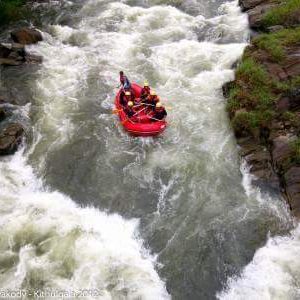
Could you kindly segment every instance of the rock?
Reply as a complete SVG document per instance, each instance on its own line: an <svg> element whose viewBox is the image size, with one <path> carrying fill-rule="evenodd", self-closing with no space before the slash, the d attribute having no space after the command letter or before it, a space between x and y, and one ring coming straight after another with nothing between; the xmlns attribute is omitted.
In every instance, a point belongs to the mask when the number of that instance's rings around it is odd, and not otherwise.
<svg viewBox="0 0 300 300"><path fill-rule="evenodd" d="M43 57L41 56L29 54L26 57L26 62L34 64L42 63L43 59Z"/></svg>
<svg viewBox="0 0 300 300"><path fill-rule="evenodd" d="M12 32L11 33L11 37L14 42L22 44L33 44L43 40L41 33L37 30L32 28L24 28L26 27L19 29Z"/></svg>
<svg viewBox="0 0 300 300"><path fill-rule="evenodd" d="M2 104L7 103L7 102L6 98L1 95L0 96L0 104Z"/></svg>
<svg viewBox="0 0 300 300"><path fill-rule="evenodd" d="M249 24L252 29L264 29L263 27L262 20L266 12L267 12L272 8L277 6L277 4L273 3L263 3L261 4L256 6L248 11L249 19Z"/></svg>
<svg viewBox="0 0 300 300"><path fill-rule="evenodd" d="M287 21L287 25L290 26L295 25L299 25L300 23L300 7L299 9L292 12Z"/></svg>
<svg viewBox="0 0 300 300"><path fill-rule="evenodd" d="M287 96L289 100L289 105L291 110L300 110L300 88L296 88L292 90L287 94Z"/></svg>
<svg viewBox="0 0 300 300"><path fill-rule="evenodd" d="M26 59L26 53L23 45L17 44L0 44L0 65L13 66L21 65Z"/></svg>
<svg viewBox="0 0 300 300"><path fill-rule="evenodd" d="M288 77L293 78L299 76L300 76L300 47L298 46L299 47L294 47L287 50L287 59L285 60L284 69Z"/></svg>
<svg viewBox="0 0 300 300"><path fill-rule="evenodd" d="M15 123L9 125L4 129L0 135L0 155L6 155L13 154L17 149L19 144L21 143L23 135L24 135L24 131L23 127L19 124Z"/></svg>
<svg viewBox="0 0 300 300"><path fill-rule="evenodd" d="M4 109L2 108L0 108L0 122L4 120L6 117L6 113Z"/></svg>
<svg viewBox="0 0 300 300"><path fill-rule="evenodd" d="M293 138L292 137L284 136L279 136L272 141L273 147L272 154L274 167L277 173L281 174L283 170L286 170L290 164L291 163L290 159L292 155L293 152L290 146L290 143Z"/></svg>
<svg viewBox="0 0 300 300"><path fill-rule="evenodd" d="M295 88L283 95L277 103L277 108L280 112L289 111L287 110L295 111L299 111L300 109L300 88Z"/></svg>
<svg viewBox="0 0 300 300"><path fill-rule="evenodd" d="M22 64L23 63L22 61L18 61L13 59L5 58L0 58L0 65L9 66L18 66Z"/></svg>
<svg viewBox="0 0 300 300"><path fill-rule="evenodd" d="M26 62L27 63L41 63L42 61L42 57L40 56L29 54L25 51L24 45L16 43L12 43L14 44L0 44L0 65L9 66L18 66Z"/></svg>
<svg viewBox="0 0 300 300"><path fill-rule="evenodd" d="M267 28L267 31L271 33L279 31L284 29L284 26L280 25L273 25L275 26L271 26Z"/></svg>
<svg viewBox="0 0 300 300"><path fill-rule="evenodd" d="M226 98L228 98L230 93L230 90L234 87L235 83L234 81L230 81L230 82L225 83L222 87L223 96Z"/></svg>
<svg viewBox="0 0 300 300"><path fill-rule="evenodd" d="M2 44L0 44L0 58L7 58L11 52L11 49L10 49L4 45Z"/></svg>
<svg viewBox="0 0 300 300"><path fill-rule="evenodd" d="M263 2L267 2L264 0L239 0L239 4L243 12L253 8L262 3Z"/></svg>
<svg viewBox="0 0 300 300"><path fill-rule="evenodd" d="M255 176L253 183L258 186L262 186L266 187L267 186L273 191L279 191L279 185L280 187L279 179L277 175L274 171L272 167L272 159L270 153L266 147L261 145L258 141L251 137L243 138L238 139L238 143L241 147L240 154L245 160L250 167L250 173Z"/></svg>
<svg viewBox="0 0 300 300"><path fill-rule="evenodd" d="M285 112L289 110L290 106L290 101L289 97L283 97L277 102L276 106L278 111L282 113L283 112Z"/></svg>
<svg viewBox="0 0 300 300"><path fill-rule="evenodd" d="M285 174L286 191L291 209L296 215L300 216L300 167L298 166L292 166Z"/></svg>
<svg viewBox="0 0 300 300"><path fill-rule="evenodd" d="M263 62L272 78L278 81L283 81L288 79L288 75L283 67L276 63L264 62Z"/></svg>

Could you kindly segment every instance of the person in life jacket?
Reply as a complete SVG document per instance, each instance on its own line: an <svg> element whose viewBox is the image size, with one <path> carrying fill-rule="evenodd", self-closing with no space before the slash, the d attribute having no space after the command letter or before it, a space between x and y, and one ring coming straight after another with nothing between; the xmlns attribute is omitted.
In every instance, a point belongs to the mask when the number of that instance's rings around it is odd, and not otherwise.
<svg viewBox="0 0 300 300"><path fill-rule="evenodd" d="M135 113L134 109L134 105L133 101L128 101L127 105L124 110L124 111L127 115L129 118L133 116Z"/></svg>
<svg viewBox="0 0 300 300"><path fill-rule="evenodd" d="M124 95L122 95L124 96L120 98L120 104L126 107L129 101L133 101L134 99L132 98L134 98L130 91L126 91Z"/></svg>
<svg viewBox="0 0 300 300"><path fill-rule="evenodd" d="M146 99L150 94L150 88L148 82L146 82L145 80L144 85L141 91L141 97L140 97L142 101L145 100L146 100Z"/></svg>
<svg viewBox="0 0 300 300"><path fill-rule="evenodd" d="M161 102L157 102L155 106L153 117L154 120L163 120L165 117L166 119L167 113L165 109L162 105Z"/></svg>
<svg viewBox="0 0 300 300"><path fill-rule="evenodd" d="M131 88L131 84L127 77L122 70L121 72L120 70L119 76L120 74L120 86L122 86L124 90L130 90Z"/></svg>
<svg viewBox="0 0 300 300"><path fill-rule="evenodd" d="M155 91L151 91L149 97L148 95L146 103L152 106L153 110L154 109L156 104L160 101L159 97L157 96Z"/></svg>

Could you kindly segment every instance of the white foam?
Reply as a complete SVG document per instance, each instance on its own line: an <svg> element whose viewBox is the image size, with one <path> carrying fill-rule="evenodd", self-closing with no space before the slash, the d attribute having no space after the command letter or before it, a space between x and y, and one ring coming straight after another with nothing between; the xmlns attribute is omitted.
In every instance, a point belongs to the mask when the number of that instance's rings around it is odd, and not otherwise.
<svg viewBox="0 0 300 300"><path fill-rule="evenodd" d="M121 299L128 296L128 299L169 299L164 284L160 279L155 269L156 264L155 257L150 255L144 247L138 235L137 228L138 220L126 220L118 215L108 215L94 208L80 208L69 198L60 193L44 191L40 183L35 177L30 167L25 165L23 153L19 151L12 159L0 162L1 176L1 217L0 222L1 258L10 257L13 253L17 253L17 264L10 265L0 276L0 286L5 289L36 288L58 288L67 290L90 289L98 289L102 296L98 299Z"/></svg>
<svg viewBox="0 0 300 300"><path fill-rule="evenodd" d="M300 289L298 283L300 279L300 225L296 229L292 231L290 235L283 237L277 237L269 238L267 244L256 252L253 259L249 265L247 265L240 276L231 278L228 282L228 286L226 290L216 296L220 299L225 300L264 299L268 300L299 299L300 295Z"/></svg>

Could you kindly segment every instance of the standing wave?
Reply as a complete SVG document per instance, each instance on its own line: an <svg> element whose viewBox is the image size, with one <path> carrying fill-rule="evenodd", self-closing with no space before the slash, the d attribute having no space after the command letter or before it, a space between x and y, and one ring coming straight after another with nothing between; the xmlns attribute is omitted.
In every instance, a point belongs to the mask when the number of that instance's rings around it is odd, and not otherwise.
<svg viewBox="0 0 300 300"><path fill-rule="evenodd" d="M159 277L155 269L156 261L143 246L142 242L137 233L138 220L126 220L117 214L109 215L92 207L83 208L79 207L69 198L61 193L47 191L35 177L30 166L26 164L25 155L20 151L11 159L6 159L0 162L0 217L0 247L1 251L0 258L0 289L15 289L32 290L57 289L66 291L84 289L96 289L99 293L99 297L92 296L88 299L169 299L164 283Z"/></svg>

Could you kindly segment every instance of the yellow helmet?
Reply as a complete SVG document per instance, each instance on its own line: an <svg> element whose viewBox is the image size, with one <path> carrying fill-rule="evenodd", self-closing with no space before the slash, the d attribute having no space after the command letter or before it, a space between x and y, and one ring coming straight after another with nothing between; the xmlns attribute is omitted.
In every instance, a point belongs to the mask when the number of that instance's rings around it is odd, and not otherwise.
<svg viewBox="0 0 300 300"><path fill-rule="evenodd" d="M146 80L144 83L144 87L148 87L149 85L149 84Z"/></svg>
<svg viewBox="0 0 300 300"><path fill-rule="evenodd" d="M130 91L126 91L125 94L126 96L130 96L131 95Z"/></svg>
<svg viewBox="0 0 300 300"><path fill-rule="evenodd" d="M128 101L127 105L130 107L134 106L133 105L133 102L132 101Z"/></svg>
<svg viewBox="0 0 300 300"><path fill-rule="evenodd" d="M156 104L156 108L161 108L162 107L162 103L161 102L157 102Z"/></svg>
<svg viewBox="0 0 300 300"><path fill-rule="evenodd" d="M154 96L155 94L156 96L156 92L152 90L151 89L150 95Z"/></svg>

